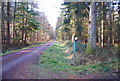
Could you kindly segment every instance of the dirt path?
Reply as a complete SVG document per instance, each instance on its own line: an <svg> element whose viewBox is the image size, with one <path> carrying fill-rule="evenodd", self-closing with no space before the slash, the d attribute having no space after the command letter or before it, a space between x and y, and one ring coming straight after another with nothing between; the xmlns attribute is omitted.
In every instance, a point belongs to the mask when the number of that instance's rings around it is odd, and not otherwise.
<svg viewBox="0 0 120 81"><path fill-rule="evenodd" d="M44 68L42 68L35 66L38 64L36 64L37 62L40 58L41 53L46 49L50 47L50 46L54 44L54 42L52 42L38 46L34 47L24 50L12 53L9 54L2 57L2 79L80 79L80 77L79 77L75 74L68 73L64 72L60 72L50 71Z"/></svg>
<svg viewBox="0 0 120 81"><path fill-rule="evenodd" d="M14 79L19 78L17 79L23 78L24 74L29 68L30 66L28 65L30 65L37 61L38 60L41 53L42 52L46 49L50 47L54 42L49 42L51 43L47 43L39 46L34 47L24 50L12 53L9 54L2 57L2 78L5 79Z"/></svg>
<svg viewBox="0 0 120 81"><path fill-rule="evenodd" d="M54 44L54 42L50 42L39 46L34 47L24 50L12 53L9 54L2 57L2 78L5 79L83 79L83 81L89 81L89 79L99 79L102 77L96 77L98 76L90 77L93 75L88 75L81 77L76 74L72 73L64 72L58 71L60 72L54 71L49 71L48 69L42 68L36 65L39 65L37 64L36 64L39 59L40 61L40 56L44 50L45 50L50 47L50 46ZM110 78L108 77L109 79L114 78L112 79L117 79L113 76ZM107 80L107 77L106 78Z"/></svg>

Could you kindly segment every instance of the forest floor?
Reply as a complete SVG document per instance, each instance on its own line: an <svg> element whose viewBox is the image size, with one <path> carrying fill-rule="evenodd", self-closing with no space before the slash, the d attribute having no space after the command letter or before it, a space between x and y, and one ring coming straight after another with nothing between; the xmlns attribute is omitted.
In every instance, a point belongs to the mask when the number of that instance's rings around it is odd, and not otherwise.
<svg viewBox="0 0 120 81"><path fill-rule="evenodd" d="M36 46L31 48L16 52L8 54L2 57L3 67L2 73L3 72L2 78L5 79L86 79L85 81L89 81L88 79L118 79L118 78L117 74L116 74L111 71L109 71L106 73L110 75L108 76L102 76L98 75L95 73L91 72L87 72L86 68L88 67L86 66L77 66L71 65L67 62L70 60L66 59L69 56L63 52L66 50L63 48L66 48L62 46L53 42L49 42L51 43L42 44L44 45ZM89 66L94 68L98 67L94 65ZM100 66L99 68L101 68Z"/></svg>
<svg viewBox="0 0 120 81"><path fill-rule="evenodd" d="M4 55L14 52L26 49L37 46L43 44L48 43L46 41L42 42L44 41L40 42L30 43L22 44L24 43L13 43L15 44L11 43L10 44L9 46L8 46L4 44L2 44L2 53L3 51L2 55ZM48 40L48 42L49 42L49 41Z"/></svg>

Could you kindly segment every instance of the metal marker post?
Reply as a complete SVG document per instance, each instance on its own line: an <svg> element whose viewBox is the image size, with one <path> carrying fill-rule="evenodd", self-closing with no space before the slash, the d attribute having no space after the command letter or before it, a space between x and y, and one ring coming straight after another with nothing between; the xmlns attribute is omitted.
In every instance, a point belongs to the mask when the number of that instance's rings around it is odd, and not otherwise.
<svg viewBox="0 0 120 81"><path fill-rule="evenodd" d="M73 47L74 51L73 49L74 57L73 59L75 64L76 61L75 58L76 60L76 44L77 38L76 36L73 43Z"/></svg>

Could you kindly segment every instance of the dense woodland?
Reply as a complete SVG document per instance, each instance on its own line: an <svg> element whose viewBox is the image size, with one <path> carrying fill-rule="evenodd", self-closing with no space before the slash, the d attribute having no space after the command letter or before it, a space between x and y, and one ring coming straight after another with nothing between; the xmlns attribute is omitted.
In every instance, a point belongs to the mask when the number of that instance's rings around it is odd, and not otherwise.
<svg viewBox="0 0 120 81"><path fill-rule="evenodd" d="M3 49L8 50L6 49L10 47L14 44L15 45L25 45L25 44L38 42L49 41L53 36L53 32L54 32L52 27L49 23L47 18L44 12L40 12L36 9L38 9L37 3L35 2L1 2L1 8L2 14L1 25L2 29L1 31Z"/></svg>
<svg viewBox="0 0 120 81"><path fill-rule="evenodd" d="M112 2L65 2L62 4L60 17L58 19L56 26L55 33L53 29L53 28L49 22L44 12L39 12L37 9L38 7L36 2L2 2L0 3L1 7L1 23L0 21L1 26L0 31L1 29L0 35L1 33L2 39L0 36L1 41L0 44L2 47L3 56L7 51L9 52L5 54L10 54L9 51L23 48L33 44L33 46L32 50L28 48L22 50L24 51L19 52L21 50L12 53L15 55L11 55L12 58L7 57L9 58L7 60L14 58L16 54L16 56L19 61L20 57L19 55L21 55L22 55L21 59L22 59L21 63L26 64L28 64L23 62L24 61L29 62L29 59L31 60L30 62L32 62L32 58L26 56L23 59L23 55L33 55L31 57L35 56L40 55L40 60L34 59L35 63L33 62L34 66L38 69L33 69L29 74L30 68L29 71L24 71L30 78L39 77L40 80L41 78L42 73L45 79L47 75L51 76L47 79L50 79L50 77L55 76L53 79L57 79L56 75L60 76L60 74L58 74L63 72L62 76L69 78L69 77L65 76L70 74L69 73L76 73L81 77L88 79L89 75L91 79L93 75L96 78L97 75L101 77L108 78L105 76L108 76L114 79L120 72L119 71L120 66L118 65L120 61L118 58L120 54L119 55L120 49L119 50L120 40L120 1L116 1ZM74 75L70 75L70 77L75 78ZM12 59L9 64L13 64L13 63ZM23 72L19 73L25 76L25 75L21 73ZM39 74L33 74L37 72ZM31 77L30 75L31 73L33 75ZM46 43L47 44L43 44L42 42ZM48 43L47 43L48 41L52 41ZM23 60L26 58L28 60ZM17 63L15 63L16 65L17 67ZM51 73L55 72L55 74ZM16 74L15 74L15 75L20 76ZM43 45L40 45L42 43ZM35 43L36 47L34 45ZM18 56L17 53L19 54Z"/></svg>
<svg viewBox="0 0 120 81"><path fill-rule="evenodd" d="M119 30L120 24L119 19L120 7L119 9L120 2L65 2L61 5L63 6L62 11L59 18L58 19L56 27L56 39L61 42L61 41L65 41L67 40L73 42L74 37L76 37L78 38L78 42L82 44L87 44L86 52L89 54L90 53L91 53L94 48L99 47L108 47L108 48L115 44L118 45L119 43L119 36L120 28ZM54 32L52 26L50 25L44 12L41 12L37 11L38 7L36 2L18 2L14 1L16 2L1 2L1 9L2 13L1 20L1 24L2 30L1 28L2 43L3 49L9 47L14 44L18 45L22 44L24 45L30 43L47 41L53 38L54 36Z"/></svg>
<svg viewBox="0 0 120 81"><path fill-rule="evenodd" d="M67 41L72 41L74 37L76 37L78 38L78 42L83 44L87 43L87 46L86 51L89 55L92 51L90 51L97 47L110 47L115 44L118 44L119 40L120 24L119 19L120 21L120 15L119 17L120 11L120 2L65 2L62 4L63 6L62 10L61 15L58 19L56 30L57 31L56 34L58 40L60 41L64 41L69 40Z"/></svg>

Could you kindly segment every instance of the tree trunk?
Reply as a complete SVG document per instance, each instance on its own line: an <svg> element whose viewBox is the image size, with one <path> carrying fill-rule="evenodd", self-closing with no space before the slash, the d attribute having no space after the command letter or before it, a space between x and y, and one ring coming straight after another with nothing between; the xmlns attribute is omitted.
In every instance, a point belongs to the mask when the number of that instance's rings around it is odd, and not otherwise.
<svg viewBox="0 0 120 81"><path fill-rule="evenodd" d="M8 17L7 22L7 32L6 30L7 35L6 40L7 38L7 46L9 46L10 42L10 2L7 2L7 19Z"/></svg>
<svg viewBox="0 0 120 81"><path fill-rule="evenodd" d="M115 38L115 21L114 10L114 6L113 4L112 11L112 44L114 44Z"/></svg>
<svg viewBox="0 0 120 81"><path fill-rule="evenodd" d="M1 8L2 14L1 25L2 37L2 43L5 44L5 28L4 17L5 13L4 12L4 8L5 6L4 2L1 2Z"/></svg>
<svg viewBox="0 0 120 81"><path fill-rule="evenodd" d="M120 14L119 16L120 12L120 5L119 7L120 3L119 1L118 4L118 19L117 26L118 30L117 28L118 33L117 34L118 41L117 41L119 44L118 46L119 52L118 51L119 55L120 56Z"/></svg>
<svg viewBox="0 0 120 81"><path fill-rule="evenodd" d="M101 18L102 16L101 21L101 47L104 47L104 37L103 39L104 33L104 28L103 30L104 26L104 9L103 11L104 6L104 2L101 2L102 11L101 14Z"/></svg>
<svg viewBox="0 0 120 81"><path fill-rule="evenodd" d="M112 18L111 14L112 16L111 9L111 2L109 2L108 5L109 9L108 14L109 15L108 18L108 46L109 48L112 42L112 23L111 20L112 20L111 16Z"/></svg>
<svg viewBox="0 0 120 81"><path fill-rule="evenodd" d="M24 17L23 15L23 19L22 28L22 43L24 43L24 30L25 32L24 27Z"/></svg>
<svg viewBox="0 0 120 81"><path fill-rule="evenodd" d="M27 27L28 21L28 12L24 15L26 15L25 24ZM24 43L27 43L27 31L25 31L25 38ZM28 11L28 1L26 6L27 8Z"/></svg>
<svg viewBox="0 0 120 81"><path fill-rule="evenodd" d="M72 42L74 42L74 38L76 34L75 21L75 14L74 10L71 10L72 20L71 18L72 28Z"/></svg>
<svg viewBox="0 0 120 81"><path fill-rule="evenodd" d="M1 35L2 31L1 32L2 29L2 24L0 20L0 53L2 53L2 33ZM0 7L0 14L1 12L1 5ZM2 3L3 2L0 2L0 6ZM0 15L0 19L3 19L1 17ZM0 62L1 64L3 63L1 62ZM0 69L1 71L1 67Z"/></svg>
<svg viewBox="0 0 120 81"><path fill-rule="evenodd" d="M15 0L14 4L15 3L14 11L14 15L13 26L13 43L15 43L16 33L15 28L15 24L16 20L15 22L16 14L16 0Z"/></svg>
<svg viewBox="0 0 120 81"><path fill-rule="evenodd" d="M23 15L22 22L22 42L24 45L24 39L25 35L24 37L25 33L25 11L23 9L23 13L22 11ZM23 5L25 4L20 4Z"/></svg>
<svg viewBox="0 0 120 81"><path fill-rule="evenodd" d="M96 13L95 12L96 6L95 2L92 2L90 6L90 10L89 19L88 34L89 35L88 38L87 51L86 49L87 53L87 54L91 54L93 49L96 47Z"/></svg>
<svg viewBox="0 0 120 81"><path fill-rule="evenodd" d="M37 42L39 42L39 30L37 30Z"/></svg>

